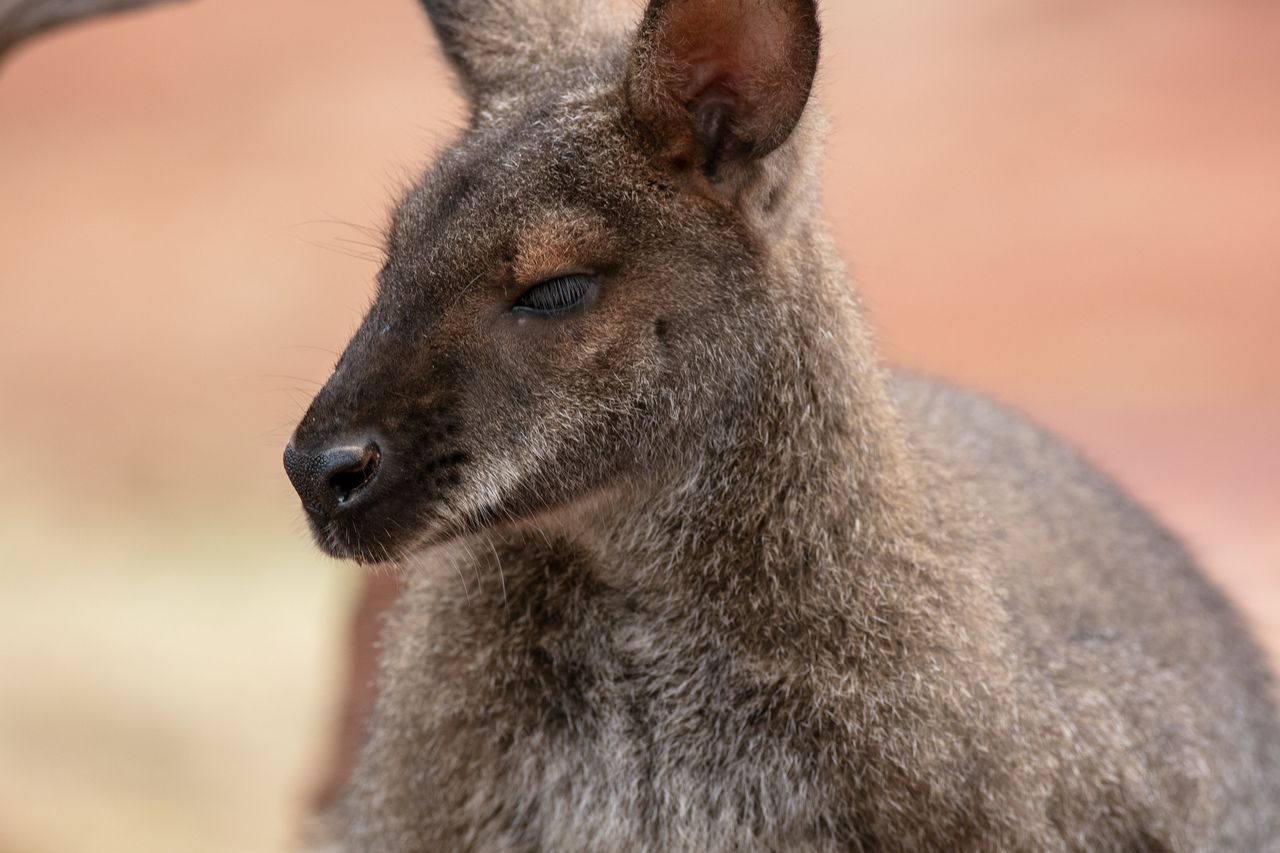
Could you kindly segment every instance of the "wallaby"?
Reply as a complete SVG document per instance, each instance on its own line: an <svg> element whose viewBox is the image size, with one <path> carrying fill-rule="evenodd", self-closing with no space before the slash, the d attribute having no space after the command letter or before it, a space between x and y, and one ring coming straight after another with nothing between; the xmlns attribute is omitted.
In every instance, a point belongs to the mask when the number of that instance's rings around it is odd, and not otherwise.
<svg viewBox="0 0 1280 853"><path fill-rule="evenodd" d="M815 0L651 0L639 23L601 0L425 0L425 8L471 104L470 124L394 212L376 300L295 433L284 459L321 547L339 557L404 566L409 585L384 633L378 703L354 780L330 824L340 851L1241 851L1280 850L1280 728L1266 664L1237 615L1170 535L1074 453L1009 411L966 392L883 368L817 207L822 117L809 101L819 54Z"/></svg>

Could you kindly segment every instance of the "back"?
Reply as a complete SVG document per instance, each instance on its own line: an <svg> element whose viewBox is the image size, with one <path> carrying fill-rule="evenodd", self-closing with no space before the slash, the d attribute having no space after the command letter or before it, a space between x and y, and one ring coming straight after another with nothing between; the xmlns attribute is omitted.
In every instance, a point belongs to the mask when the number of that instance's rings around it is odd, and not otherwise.
<svg viewBox="0 0 1280 853"><path fill-rule="evenodd" d="M955 496L978 511L993 572L1033 680L1032 689L1047 694L1061 709L1063 720L1089 721L1078 729L1080 761L1088 764L1122 755L1147 757L1120 771L1118 785L1154 802L1173 802L1201 812L1194 821L1215 829L1218 848L1255 849L1280 837L1280 738L1267 665L1234 609L1200 572L1179 542L1076 453L1009 410L968 392L918 377L898 375L893 386L905 428L919 456L945 481L930 493ZM1204 790L1222 790L1215 802L1206 802Z"/></svg>

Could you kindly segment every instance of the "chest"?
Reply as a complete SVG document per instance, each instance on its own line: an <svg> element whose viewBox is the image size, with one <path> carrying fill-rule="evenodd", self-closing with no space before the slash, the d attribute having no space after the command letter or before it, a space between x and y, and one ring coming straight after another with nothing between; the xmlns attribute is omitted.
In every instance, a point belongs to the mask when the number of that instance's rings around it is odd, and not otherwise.
<svg viewBox="0 0 1280 853"><path fill-rule="evenodd" d="M454 849L519 850L711 850L756 849L823 850L829 842L828 789L814 760L813 718L792 684L765 675L723 647L712 632L693 621L656 620L626 607L593 607L565 613L551 619L515 618L504 632L480 636L447 616L433 621L434 640L423 643L402 636L394 641L419 646L418 653L396 656L397 665L417 671L391 675L389 685L420 684L414 716L397 718L392 760L416 764L395 776L411 780L416 790L394 799L417 813L393 819L419 825L413 834ZM413 700L403 695L389 700L402 705Z"/></svg>

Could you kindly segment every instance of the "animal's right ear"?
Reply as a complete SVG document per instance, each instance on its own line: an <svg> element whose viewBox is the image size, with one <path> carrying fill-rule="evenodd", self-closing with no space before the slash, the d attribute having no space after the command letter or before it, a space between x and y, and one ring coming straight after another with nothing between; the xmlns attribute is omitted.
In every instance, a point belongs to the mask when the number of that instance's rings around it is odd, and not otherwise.
<svg viewBox="0 0 1280 853"><path fill-rule="evenodd" d="M666 156L678 165L696 166L714 181L722 164L734 161L749 161L765 156L784 142L799 121L809 97L817 65L820 37L815 0L651 0L640 26L627 71L626 94L632 113L656 135Z"/></svg>

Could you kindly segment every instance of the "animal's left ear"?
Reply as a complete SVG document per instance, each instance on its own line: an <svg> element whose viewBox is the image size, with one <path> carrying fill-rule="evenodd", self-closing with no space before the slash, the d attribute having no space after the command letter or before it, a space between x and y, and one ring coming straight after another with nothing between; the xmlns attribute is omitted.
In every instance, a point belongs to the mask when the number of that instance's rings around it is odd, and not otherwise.
<svg viewBox="0 0 1280 853"><path fill-rule="evenodd" d="M420 0L448 58L475 110L482 110L488 102L510 96L541 96L556 89L555 76L574 65L588 65L600 55L602 45L611 44L626 20L602 0Z"/></svg>
<svg viewBox="0 0 1280 853"><path fill-rule="evenodd" d="M626 94L632 113L656 135L666 155L678 164L697 167L714 180L721 165L731 161L747 161L763 157L783 143L799 121L808 100L818 62L820 35L815 0L650 0L631 53L626 82Z"/></svg>

